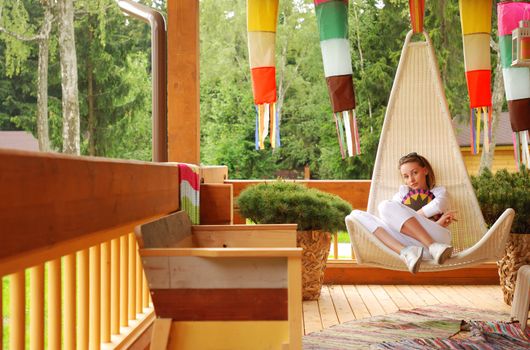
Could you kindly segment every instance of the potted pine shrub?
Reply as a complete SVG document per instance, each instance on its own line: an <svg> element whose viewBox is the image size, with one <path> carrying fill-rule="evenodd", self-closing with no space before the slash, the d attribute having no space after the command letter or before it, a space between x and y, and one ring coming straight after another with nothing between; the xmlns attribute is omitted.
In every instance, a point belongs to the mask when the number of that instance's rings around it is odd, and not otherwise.
<svg viewBox="0 0 530 350"><path fill-rule="evenodd" d="M352 209L351 205L339 197L292 182L275 181L251 186L242 191L237 201L241 214L256 223L269 224L296 223L298 227L297 236L297 246L303 248L302 265L303 300L314 300L319 298L330 248L331 233L341 229L345 230L344 217L350 213Z"/></svg>
<svg viewBox="0 0 530 350"><path fill-rule="evenodd" d="M512 207L515 211L515 215L510 236L507 242L503 258L497 262L499 270L500 283L504 294L504 301L510 306L512 301L518 269L525 264L530 264L530 172L525 169L515 173L510 173L504 169L493 174L488 169L476 177L472 177L472 182L486 222L489 225L493 224L506 208Z"/></svg>

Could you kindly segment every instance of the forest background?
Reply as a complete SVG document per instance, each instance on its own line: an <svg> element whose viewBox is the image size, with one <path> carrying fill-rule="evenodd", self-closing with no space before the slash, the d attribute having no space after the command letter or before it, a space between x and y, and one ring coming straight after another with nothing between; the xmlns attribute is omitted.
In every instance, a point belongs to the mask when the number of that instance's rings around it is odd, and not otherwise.
<svg viewBox="0 0 530 350"><path fill-rule="evenodd" d="M245 0L200 0L200 99L201 121L201 163L228 166L230 179L274 178L280 169L302 173L305 166L309 166L312 179L370 179L386 106L405 36L410 27L408 0L351 0L349 8L349 31L361 140L362 156L341 159L324 75L315 13L311 0L280 0L276 47L278 105L281 115L281 149L258 151L254 149L255 118L248 60ZM61 40L59 28L62 14L46 0L0 0L0 43L0 130L26 130L38 136L37 112L39 65L39 54L46 39L49 50L47 89L47 118L49 149L54 151L106 157L145 160L151 160L151 128L150 29L146 24L123 15L114 0L57 0L72 3L78 88L79 147L72 151L67 148L68 139L63 127L65 116L60 56ZM433 41L451 114L455 119L466 120L469 114L458 4L455 0L427 0L425 15L425 27ZM504 92L497 66L495 8L492 20L492 85L498 85L494 94L494 105L500 113ZM165 13L165 1L141 1ZM23 40L44 33L45 22L51 18L49 35L33 40ZM488 167L488 156L484 156L483 163Z"/></svg>

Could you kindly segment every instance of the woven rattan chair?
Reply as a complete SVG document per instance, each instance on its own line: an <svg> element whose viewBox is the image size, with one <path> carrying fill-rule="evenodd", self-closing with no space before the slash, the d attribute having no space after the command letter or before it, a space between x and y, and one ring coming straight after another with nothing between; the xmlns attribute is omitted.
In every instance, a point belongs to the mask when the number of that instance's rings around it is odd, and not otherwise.
<svg viewBox="0 0 530 350"><path fill-rule="evenodd" d="M421 271L454 269L497 259L502 253L512 224L514 213L514 209L507 209L492 227L488 230L468 176L454 132L435 55L428 34L424 33L425 41L412 41L412 32L409 32L406 38L390 96L376 158L368 204L368 212L377 215L377 206L382 200L390 199L402 183L397 166L400 157L411 152L418 152L429 160L436 175L437 184L444 185L451 197L452 209L457 211L458 221L451 225L452 243L455 249L453 256L442 265L437 265L429 261L422 262ZM398 255L387 247L350 215L345 218L357 263L397 270L408 270Z"/></svg>

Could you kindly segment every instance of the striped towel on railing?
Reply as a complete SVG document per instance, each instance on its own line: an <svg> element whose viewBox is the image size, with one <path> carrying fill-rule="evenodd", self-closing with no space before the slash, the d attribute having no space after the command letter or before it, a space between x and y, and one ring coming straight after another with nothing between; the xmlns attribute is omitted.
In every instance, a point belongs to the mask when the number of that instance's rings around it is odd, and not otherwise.
<svg viewBox="0 0 530 350"><path fill-rule="evenodd" d="M178 164L179 172L180 196L180 209L188 213L191 223L196 225L200 223L200 167L197 165L181 163Z"/></svg>

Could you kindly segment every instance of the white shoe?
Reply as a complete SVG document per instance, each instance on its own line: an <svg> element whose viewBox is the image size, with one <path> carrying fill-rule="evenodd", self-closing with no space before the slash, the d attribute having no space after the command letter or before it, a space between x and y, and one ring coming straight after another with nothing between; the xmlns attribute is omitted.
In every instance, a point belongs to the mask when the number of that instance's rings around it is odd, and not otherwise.
<svg viewBox="0 0 530 350"><path fill-rule="evenodd" d="M413 246L407 246L401 250L400 254L400 258L404 261L407 266L409 271L414 274L418 272L419 270L423 253L423 247Z"/></svg>
<svg viewBox="0 0 530 350"><path fill-rule="evenodd" d="M429 251L432 256L434 261L438 264L442 264L448 259L451 257L453 251L453 247L449 245L435 242L429 246Z"/></svg>

